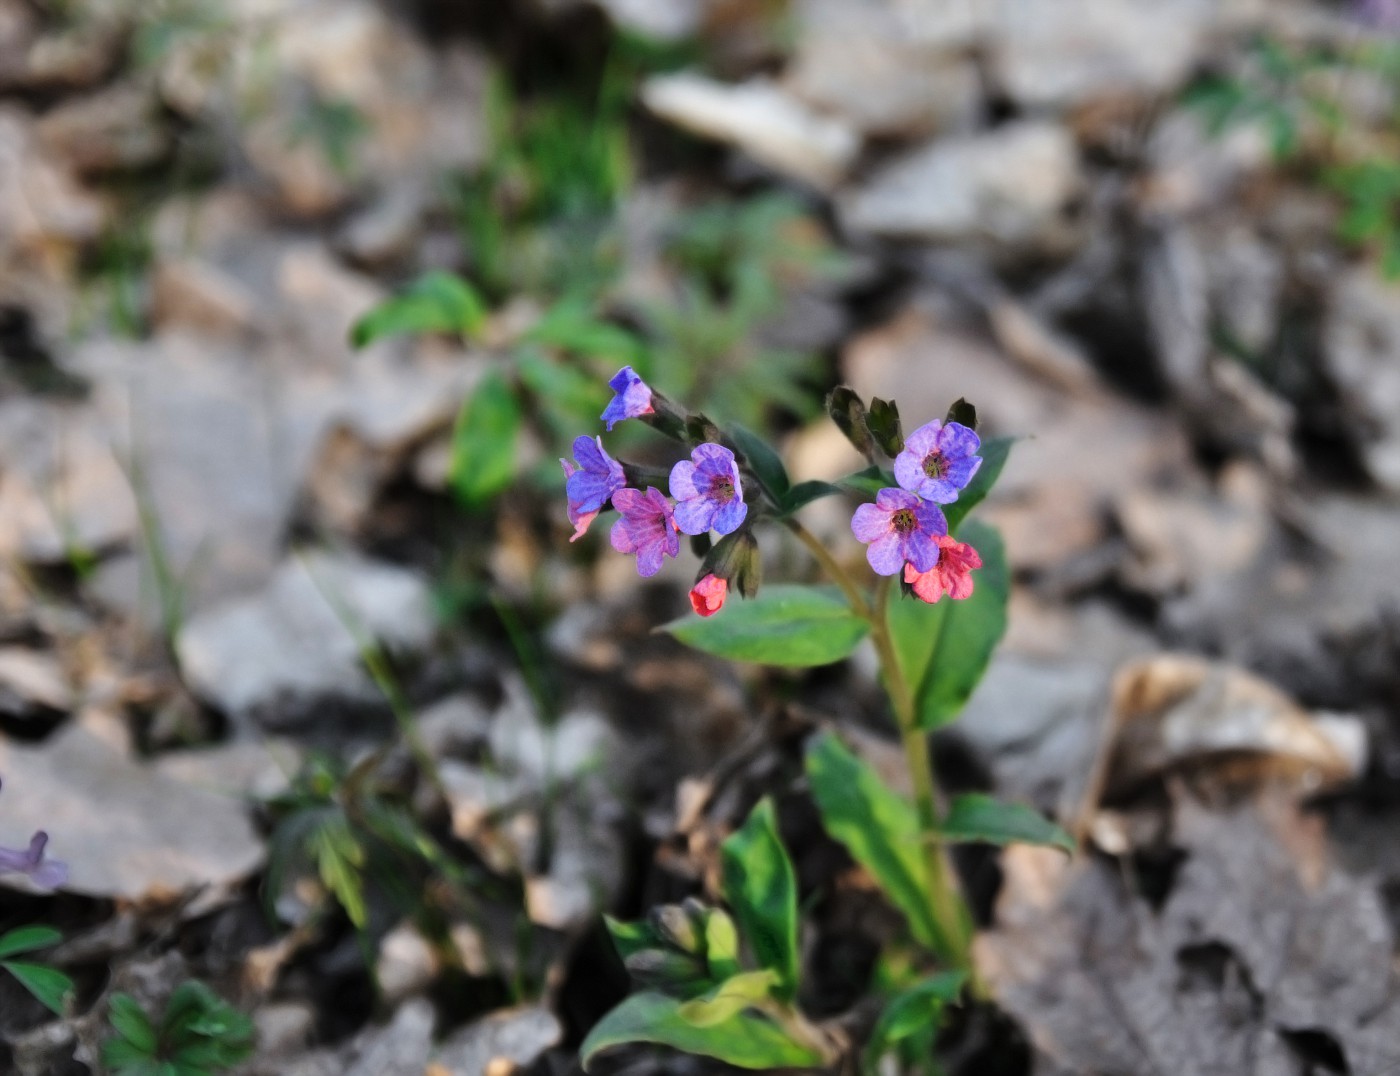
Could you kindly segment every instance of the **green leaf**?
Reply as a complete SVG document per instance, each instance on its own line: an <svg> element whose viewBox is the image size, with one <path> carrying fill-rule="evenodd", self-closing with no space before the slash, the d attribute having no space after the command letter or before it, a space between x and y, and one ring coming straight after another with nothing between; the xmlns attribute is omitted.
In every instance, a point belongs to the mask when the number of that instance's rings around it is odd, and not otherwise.
<svg viewBox="0 0 1400 1076"><path fill-rule="evenodd" d="M660 943L656 933L646 921L624 922L605 915L605 923L619 956L624 960L635 953L648 949L657 947Z"/></svg>
<svg viewBox="0 0 1400 1076"><path fill-rule="evenodd" d="M688 645L719 657L775 665L800 667L830 664L848 657L868 631L868 622L854 614L838 593L832 589L790 585L773 585L754 598L728 607L720 616L704 619L685 617L661 627Z"/></svg>
<svg viewBox="0 0 1400 1076"><path fill-rule="evenodd" d="M967 977L965 972L951 971L936 974L897 994L887 1002L873 1030L864 1054L865 1068L874 1072L880 1058L894 1045L916 1033L938 1025L943 1006L957 1001Z"/></svg>
<svg viewBox="0 0 1400 1076"><path fill-rule="evenodd" d="M708 969L712 978L719 981L730 979L740 971L738 934L733 920L722 909L709 909L705 924L706 958Z"/></svg>
<svg viewBox="0 0 1400 1076"><path fill-rule="evenodd" d="M104 1043L101 1051L103 1064L109 1069L123 1076L156 1076L166 1066L152 1056L152 1051L145 1050L124 1038L112 1037Z"/></svg>
<svg viewBox="0 0 1400 1076"><path fill-rule="evenodd" d="M745 972L733 976L699 997L686 1001L678 1010L680 1017L692 1026L704 1028L715 1026L772 995L778 977L771 968L757 971Z"/></svg>
<svg viewBox="0 0 1400 1076"><path fill-rule="evenodd" d="M970 483L959 494L957 501L942 507L951 533L957 535L958 527L971 510L988 495L1004 467L1016 438L995 438L982 442L979 452L982 462Z"/></svg>
<svg viewBox="0 0 1400 1076"><path fill-rule="evenodd" d="M469 336L480 330L486 319L486 306L480 295L465 281L451 273L435 270L423 275L401 293L382 302L356 322L351 331L351 343L357 348L362 348L377 339L394 334L438 332Z"/></svg>
<svg viewBox="0 0 1400 1076"><path fill-rule="evenodd" d="M328 815L309 837L309 851L316 863L322 882L341 904L352 924L358 929L364 929L367 922L367 912L360 872L365 860L364 852L344 816L337 811Z"/></svg>
<svg viewBox="0 0 1400 1076"><path fill-rule="evenodd" d="M841 487L821 480L809 480L792 487L782 499L781 510L783 515L790 515L814 500L844 492Z"/></svg>
<svg viewBox="0 0 1400 1076"><path fill-rule="evenodd" d="M781 503L790 488L790 480L783 462L776 452L765 440L743 426L731 425L728 430L729 438L749 467L772 495Z"/></svg>
<svg viewBox="0 0 1400 1076"><path fill-rule="evenodd" d="M940 829L941 836L948 841L964 843L988 843L1001 846L1016 842L1057 847L1071 854L1075 851L1075 841L1065 830L1028 805L1000 801L983 794L964 794L955 798Z"/></svg>
<svg viewBox="0 0 1400 1076"><path fill-rule="evenodd" d="M109 1000L108 1021L117 1034L146 1056L154 1055L157 1049L158 1038L156 1030L146 1012L131 995L124 993L114 993Z"/></svg>
<svg viewBox="0 0 1400 1076"><path fill-rule="evenodd" d="M873 465L858 472L848 475L840 480L838 485L843 488L875 497L884 488L898 487L891 471L877 465Z"/></svg>
<svg viewBox="0 0 1400 1076"><path fill-rule="evenodd" d="M920 726L925 731L945 724L960 712L981 678L1006 627L1009 578L1002 541L995 530L975 520L967 523L958 537L976 547L984 565L973 572L974 588L972 596L958 601L946 596L933 605L910 597L890 602L887 618L900 667L914 697Z"/></svg>
<svg viewBox="0 0 1400 1076"><path fill-rule="evenodd" d="M499 370L492 370L480 382L461 410L453 436L450 478L453 489L469 508L479 508L509 486L515 477L518 461L516 448L522 420L520 407L512 388Z"/></svg>
<svg viewBox="0 0 1400 1076"><path fill-rule="evenodd" d="M8 971L38 1000L57 1015L63 1016L63 998L73 989L73 981L64 973L42 965L16 961L2 961L0 965Z"/></svg>
<svg viewBox="0 0 1400 1076"><path fill-rule="evenodd" d="M642 342L636 335L618 326L597 318L589 304L575 300L564 300L555 304L523 337L525 341L548 345L586 356L607 359L619 367L638 364L644 351Z"/></svg>
<svg viewBox="0 0 1400 1076"><path fill-rule="evenodd" d="M643 992L631 996L610 1012L594 1027L580 1048L580 1057L585 1068L596 1053L609 1047L637 1042L665 1045L689 1053L708 1056L738 1067L757 1070L790 1067L815 1067L826 1061L818 1050L793 1040L779 1025L759 1014L739 1012L712 1026L698 1028L681 1017L680 1008L684 1003L655 992Z"/></svg>
<svg viewBox="0 0 1400 1076"><path fill-rule="evenodd" d="M723 891L760 966L775 972L779 998L791 999L798 983L797 895L795 873L790 859L778 833L772 800L765 798L754 808L743 826L722 843Z"/></svg>
<svg viewBox="0 0 1400 1076"><path fill-rule="evenodd" d="M887 787L876 772L852 754L834 735L826 732L810 743L806 755L806 771L827 832L845 846L855 860L871 873L891 902L905 914L915 938L927 948L940 949L940 937L929 896L916 812L913 805Z"/></svg>
<svg viewBox="0 0 1400 1076"><path fill-rule="evenodd" d="M0 959L51 946L62 940L62 933L51 927L34 925L17 928L0 936Z"/></svg>

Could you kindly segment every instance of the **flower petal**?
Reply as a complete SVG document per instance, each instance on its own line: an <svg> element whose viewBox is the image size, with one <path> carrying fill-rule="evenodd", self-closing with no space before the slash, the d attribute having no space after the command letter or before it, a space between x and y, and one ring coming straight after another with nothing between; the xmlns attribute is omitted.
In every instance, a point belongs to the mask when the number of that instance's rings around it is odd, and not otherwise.
<svg viewBox="0 0 1400 1076"><path fill-rule="evenodd" d="M705 533L711 529L716 513L714 502L701 496L678 501L674 513L675 526L686 535L697 535Z"/></svg>
<svg viewBox="0 0 1400 1076"><path fill-rule="evenodd" d="M680 460L674 466L669 477L669 487L671 495L678 500L684 500L699 496L701 491L697 488L695 480L696 465L689 460Z"/></svg>
<svg viewBox="0 0 1400 1076"><path fill-rule="evenodd" d="M855 537L862 542L869 543L880 538L891 531L891 513L877 505L867 503L859 506L853 516L851 526Z"/></svg>
<svg viewBox="0 0 1400 1076"><path fill-rule="evenodd" d="M966 458L975 455L980 447L980 438L971 428L956 422L950 422L943 427L938 436L938 446L943 455L952 459Z"/></svg>
<svg viewBox="0 0 1400 1076"><path fill-rule="evenodd" d="M901 539L896 533L890 531L869 544L866 551L867 561L876 573L883 576L893 575L900 571L905 558L901 552Z"/></svg>
<svg viewBox="0 0 1400 1076"><path fill-rule="evenodd" d="M714 515L711 525L716 532L721 535L727 535L737 529L743 522L747 514L748 507L743 501L736 498L723 505Z"/></svg>
<svg viewBox="0 0 1400 1076"><path fill-rule="evenodd" d="M904 536L899 548L900 559L913 565L918 572L930 571L937 563L939 558L939 547L935 539L923 531L915 530ZM881 574L893 574L892 571Z"/></svg>

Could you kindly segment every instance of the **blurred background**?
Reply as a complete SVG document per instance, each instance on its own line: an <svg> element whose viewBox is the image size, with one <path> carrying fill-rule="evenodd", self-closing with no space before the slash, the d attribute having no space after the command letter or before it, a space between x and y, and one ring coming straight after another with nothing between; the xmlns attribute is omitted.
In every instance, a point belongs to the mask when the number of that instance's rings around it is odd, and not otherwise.
<svg viewBox="0 0 1400 1076"><path fill-rule="evenodd" d="M685 553L649 583L596 532L570 545L558 459L579 434L597 434L609 376L628 363L667 396L774 437L796 479L831 478L864 465L822 412L832 385L898 400L908 431L968 397L988 434L1023 437L983 515L1004 532L1015 579L1007 642L939 759L951 786L989 788L1071 818L1131 707L1111 686L1126 661L1154 690L1197 692L1191 734L1143 733L1108 785L1182 769L1239 792L1215 765L1247 757L1249 794L1282 781L1312 821L1289 817L1346 875L1366 959L1390 960L1400 863L1400 253L1400 4L1377 0L0 0L0 844L19 846L42 827L71 876L57 897L0 881L0 929L41 920L66 932L51 959L78 983L65 1021L0 977L0 1071L96 1072L111 989L157 1007L181 981L205 980L255 1020L259 1045L247 1073L392 1072L383 1050L454 1073L569 1072L581 1035L627 988L597 924L697 890L713 872L715 844L761 792L793 778L802 736L830 718L887 731L869 655L807 674L731 667L691 654L650 629L683 612L697 562ZM838 899L823 882L851 871L796 793L782 815L818 925L812 1012L835 1017L856 1004L888 924L859 885ZM1044 1008L1010 1001L1008 1022L967 1029L953 1072L1090 1072L1113 1067L1090 1049L1045 1061ZM1362 1029L1388 995L1381 985L1344 1014L1289 1017L1327 1039L1297 1047L1298 1071L1372 1072ZM1187 825L1164 845L1129 811L1096 817L1104 851L1150 848L1140 866L1169 889ZM838 552L857 557L848 503L813 504L809 524ZM628 422L607 439L613 455L669 466L665 446ZM988 857L966 863L984 923L991 923L1003 871ZM766 579L809 577L801 551L775 540L764 546ZM1264 870L1217 901L1246 910L1276 885ZM643 1052L626 1071L718 1071ZM1127 1054L1121 1071L1187 1071L1159 1055ZM1091 1022L1071 996L1053 1029ZM1312 970L1351 977L1340 949ZM1168 651L1210 660L1183 673Z"/></svg>

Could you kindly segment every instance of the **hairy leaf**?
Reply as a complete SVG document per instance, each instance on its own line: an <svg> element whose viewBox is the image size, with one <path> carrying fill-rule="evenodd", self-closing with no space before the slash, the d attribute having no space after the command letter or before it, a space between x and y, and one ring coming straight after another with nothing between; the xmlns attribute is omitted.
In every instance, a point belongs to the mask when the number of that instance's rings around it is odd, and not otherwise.
<svg viewBox="0 0 1400 1076"><path fill-rule="evenodd" d="M1073 838L1063 829L1030 806L1000 801L983 794L964 794L955 798L941 828L942 837L951 842L988 843L1001 846L1014 842L1053 846L1072 854L1075 849Z"/></svg>
<svg viewBox="0 0 1400 1076"><path fill-rule="evenodd" d="M727 608L721 616L705 619L686 617L662 626L687 645L711 654L729 659L796 667L825 665L848 657L868 631L868 622L854 614L838 592L829 589L792 585L767 586L759 596Z"/></svg>
<svg viewBox="0 0 1400 1076"><path fill-rule="evenodd" d="M775 973L778 996L787 999L794 995L798 980L797 894L794 868L778 833L772 800L765 798L753 809L743 827L725 840L721 848L724 894L760 966Z"/></svg>

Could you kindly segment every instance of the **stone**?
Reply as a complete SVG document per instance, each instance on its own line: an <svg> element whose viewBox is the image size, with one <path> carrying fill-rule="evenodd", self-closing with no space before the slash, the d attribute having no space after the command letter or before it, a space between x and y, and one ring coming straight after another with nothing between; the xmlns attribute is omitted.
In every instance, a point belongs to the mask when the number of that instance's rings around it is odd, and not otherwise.
<svg viewBox="0 0 1400 1076"><path fill-rule="evenodd" d="M815 112L773 82L760 78L736 85L725 84L691 72L649 77L640 91L645 105L657 115L693 133L738 147L763 166L821 189L829 189L841 180L859 152L859 137L847 123Z"/></svg>
<svg viewBox="0 0 1400 1076"><path fill-rule="evenodd" d="M158 103L148 87L134 82L104 87L90 95L66 100L44 114L34 127L40 144L54 157L65 162L80 175L91 175L149 167L161 161L171 150L171 136L158 113Z"/></svg>
<svg viewBox="0 0 1400 1076"><path fill-rule="evenodd" d="M0 771L5 777L6 803L0 818L0 844L25 844L33 832L43 828L50 836L49 852L69 865L68 891L92 897L119 900L174 902L206 886L216 892L236 886L261 867L265 856L264 843L253 828L242 797L224 795L168 777L155 766L123 757L79 725L68 725L35 748L0 740Z"/></svg>
<svg viewBox="0 0 1400 1076"><path fill-rule="evenodd" d="M1211 25L1217 4L1209 0L1086 0L1069 6L1054 0L1003 0L989 5L996 10L989 37L992 74L1012 99L1027 109L1062 108L1106 96L1168 94L1183 83L1197 59L1201 39Z"/></svg>
<svg viewBox="0 0 1400 1076"><path fill-rule="evenodd" d="M1360 266L1346 273L1334 287L1324 329L1323 352L1326 373L1339 394L1346 419L1345 432L1360 452L1361 460L1371 478L1387 491L1400 492L1400 284L1384 281L1371 266Z"/></svg>
<svg viewBox="0 0 1400 1076"><path fill-rule="evenodd" d="M74 555L97 555L132 540L138 530L138 517L128 475L121 465L117 448L103 433L101 420L90 405L42 402L23 397L0 402L0 454L6 462L0 473L0 553L30 564L60 564Z"/></svg>
<svg viewBox="0 0 1400 1076"><path fill-rule="evenodd" d="M371 640L390 651L411 653L427 647L437 631L428 584L413 571L351 555L316 552L284 561L265 590L194 615L178 632L176 649L187 684L199 695L234 717L258 716L273 725L283 725L305 719L328 699L371 706L380 695L361 663L361 647Z"/></svg>
<svg viewBox="0 0 1400 1076"><path fill-rule="evenodd" d="M256 319L256 298L235 278L217 267L196 258L160 257L155 264L150 277L151 297L150 320L157 331L178 327L218 336L236 336L250 330Z"/></svg>
<svg viewBox="0 0 1400 1076"><path fill-rule="evenodd" d="M66 714L74 705L74 692L59 660L53 653L19 646L0 647L0 712L28 717L38 710Z"/></svg>
<svg viewBox="0 0 1400 1076"><path fill-rule="evenodd" d="M528 1006L493 1013L451 1033L438 1047L433 1056L434 1063L452 1076L483 1076L494 1062L503 1059L523 1068L532 1065L544 1052L562 1041L564 1029L557 1018L544 1006Z"/></svg>
<svg viewBox="0 0 1400 1076"><path fill-rule="evenodd" d="M949 51L946 40L920 33L920 14L908 9L910 5L894 2L853 4L846 0L805 0L797 9L798 41L783 82L795 95L816 108L838 114L864 135L909 137L970 128L982 110L981 82L974 62Z"/></svg>
<svg viewBox="0 0 1400 1076"><path fill-rule="evenodd" d="M66 268L74 248L95 238L102 228L104 215L99 201L77 183L69 168L46 151L37 138L30 118L20 108L0 105L0 266L10 258L28 259L31 270L56 262Z"/></svg>
<svg viewBox="0 0 1400 1076"><path fill-rule="evenodd" d="M344 1068L345 1076L422 1076L431 1051L434 1013L431 1003L423 999L413 999L400 1006L389 1023L382 1027L370 1028L358 1035L349 1052L353 1059Z"/></svg>
<svg viewBox="0 0 1400 1076"><path fill-rule="evenodd" d="M412 996L426 991L439 971L438 960L433 949L418 931L408 924L401 924L388 932L381 940L375 967L376 980L381 997L387 1006L396 1006Z"/></svg>
<svg viewBox="0 0 1400 1076"><path fill-rule="evenodd" d="M1041 120L1019 120L979 134L938 139L899 158L859 186L842 194L837 202L841 218L849 229L885 237L937 242L982 239L1004 246L1051 244L1065 228L1064 215L1082 184L1077 152L1071 135L1061 126Z"/></svg>
<svg viewBox="0 0 1400 1076"><path fill-rule="evenodd" d="M162 752L151 764L161 774L189 785L245 801L267 801L288 791L291 783L290 776L300 770L302 750L290 740L274 738L258 738Z"/></svg>

